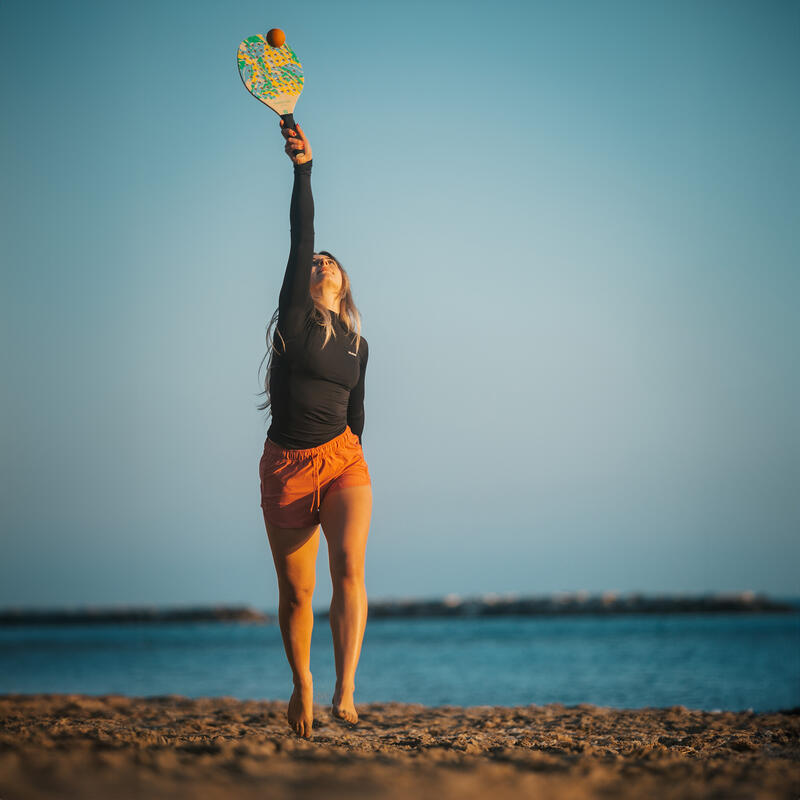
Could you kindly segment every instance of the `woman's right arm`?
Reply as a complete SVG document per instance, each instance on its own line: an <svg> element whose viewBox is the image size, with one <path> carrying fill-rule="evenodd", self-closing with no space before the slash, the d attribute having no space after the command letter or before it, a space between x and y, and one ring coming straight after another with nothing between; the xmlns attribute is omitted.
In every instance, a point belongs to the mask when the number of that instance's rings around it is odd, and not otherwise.
<svg viewBox="0 0 800 800"><path fill-rule="evenodd" d="M282 132L286 141L286 151L294 165L294 182L290 207L291 240L289 257L279 297L279 318L285 333L288 327L294 327L293 323L299 322L312 304L309 287L311 274L314 244L314 204L310 180L312 164L311 159L311 148L302 130L297 126L298 132L301 138L293 138L290 131ZM297 145L302 144L305 150L300 154L295 153L292 144Z"/></svg>

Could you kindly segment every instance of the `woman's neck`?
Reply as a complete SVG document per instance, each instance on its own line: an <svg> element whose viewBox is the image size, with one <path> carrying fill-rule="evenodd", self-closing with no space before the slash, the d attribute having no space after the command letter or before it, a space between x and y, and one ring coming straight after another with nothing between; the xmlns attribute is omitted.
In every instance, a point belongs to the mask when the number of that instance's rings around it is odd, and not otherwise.
<svg viewBox="0 0 800 800"><path fill-rule="evenodd" d="M327 308L336 315L338 315L340 308L340 302L337 298L337 293L335 292L328 293L323 290L323 292L316 299L320 304Z"/></svg>

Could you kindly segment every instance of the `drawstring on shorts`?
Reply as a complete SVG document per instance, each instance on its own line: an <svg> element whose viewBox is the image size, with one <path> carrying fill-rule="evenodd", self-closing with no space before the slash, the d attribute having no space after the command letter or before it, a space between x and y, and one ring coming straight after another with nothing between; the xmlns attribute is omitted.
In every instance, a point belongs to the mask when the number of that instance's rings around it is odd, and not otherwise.
<svg viewBox="0 0 800 800"><path fill-rule="evenodd" d="M321 501L320 498L320 480L319 469L317 461L317 453L312 451L312 462L315 479L315 491L312 497L312 501L310 511L314 511L319 509ZM314 500L316 497L316 510Z"/></svg>

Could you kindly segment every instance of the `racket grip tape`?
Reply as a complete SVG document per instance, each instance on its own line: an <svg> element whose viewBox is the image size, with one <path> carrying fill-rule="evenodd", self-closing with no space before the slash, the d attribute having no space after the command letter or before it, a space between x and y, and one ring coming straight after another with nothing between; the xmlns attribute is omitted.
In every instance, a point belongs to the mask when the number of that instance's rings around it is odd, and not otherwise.
<svg viewBox="0 0 800 800"><path fill-rule="evenodd" d="M297 133L296 123L293 117L293 113L290 113L281 115L281 119L283 120L284 124L284 129L293 129ZM305 150L302 146L294 151L297 154L301 153Z"/></svg>

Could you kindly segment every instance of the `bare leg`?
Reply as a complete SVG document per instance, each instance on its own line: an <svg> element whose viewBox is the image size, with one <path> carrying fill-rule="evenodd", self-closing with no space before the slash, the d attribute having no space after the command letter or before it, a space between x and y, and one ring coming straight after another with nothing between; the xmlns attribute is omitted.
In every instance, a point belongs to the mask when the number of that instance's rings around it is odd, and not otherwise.
<svg viewBox="0 0 800 800"><path fill-rule="evenodd" d="M337 680L332 703L332 714L354 724L359 720L354 703L355 675L366 625L368 606L364 575L366 546L372 507L372 491L370 485L332 489L326 496L320 509L322 527L328 543L330 568L332 580L332 599L330 609L330 622L333 639Z"/></svg>
<svg viewBox="0 0 800 800"><path fill-rule="evenodd" d="M279 622L285 650L292 671L294 690L289 703L287 716L290 726L301 737L310 738L313 722L313 682L310 667L310 650L313 625L313 613L312 602L315 583L315 568L319 542L319 526L289 529L273 527L264 519L278 578L279 592Z"/></svg>

